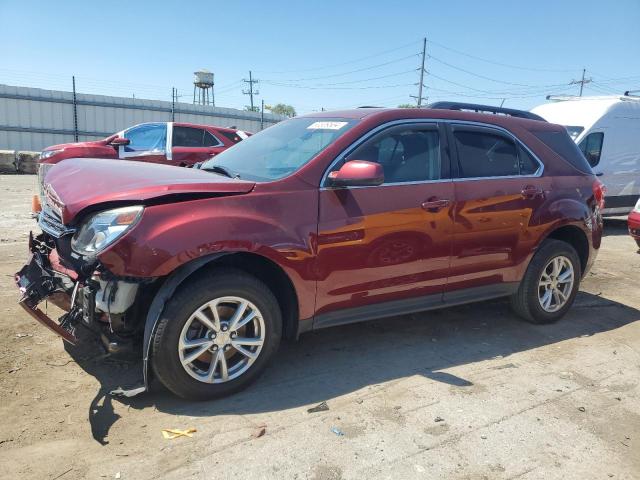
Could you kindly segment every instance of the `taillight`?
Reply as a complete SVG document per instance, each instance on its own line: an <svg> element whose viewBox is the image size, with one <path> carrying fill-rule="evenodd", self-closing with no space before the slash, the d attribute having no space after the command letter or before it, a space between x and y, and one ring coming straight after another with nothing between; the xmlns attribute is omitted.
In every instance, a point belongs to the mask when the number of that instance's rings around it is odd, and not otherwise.
<svg viewBox="0 0 640 480"><path fill-rule="evenodd" d="M593 184L593 191L594 197L600 210L604 209L605 204L606 188L604 184L600 180L596 179Z"/></svg>

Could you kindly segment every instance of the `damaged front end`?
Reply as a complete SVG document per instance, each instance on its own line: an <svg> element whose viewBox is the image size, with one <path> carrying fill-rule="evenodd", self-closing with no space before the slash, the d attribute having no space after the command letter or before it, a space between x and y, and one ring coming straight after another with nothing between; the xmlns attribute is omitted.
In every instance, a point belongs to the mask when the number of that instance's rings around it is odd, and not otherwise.
<svg viewBox="0 0 640 480"><path fill-rule="evenodd" d="M140 345L144 328L145 313L142 309L153 295L155 288L153 279L126 279L116 277L97 261L95 257L79 255L70 248L75 229L66 228L49 208L40 212L39 223L43 233L35 237L31 234L29 240L30 261L14 277L22 296L19 303L30 316L72 345L79 342L78 328L84 328L99 337L108 353L125 354L135 351ZM66 312L57 321L49 317L40 307L43 302L52 303Z"/></svg>

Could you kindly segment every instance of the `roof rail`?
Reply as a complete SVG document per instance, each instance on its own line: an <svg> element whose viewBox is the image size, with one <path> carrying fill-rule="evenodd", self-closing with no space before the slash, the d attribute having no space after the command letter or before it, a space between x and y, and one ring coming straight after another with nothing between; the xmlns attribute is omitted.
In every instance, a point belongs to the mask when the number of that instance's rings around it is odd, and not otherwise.
<svg viewBox="0 0 640 480"><path fill-rule="evenodd" d="M545 121L543 118L533 113L526 111L508 108L498 107L477 104L443 101L442 101L440 102L436 102L429 105L426 107L433 109L458 110L464 110L482 113L502 114L520 118L530 119L534 120Z"/></svg>

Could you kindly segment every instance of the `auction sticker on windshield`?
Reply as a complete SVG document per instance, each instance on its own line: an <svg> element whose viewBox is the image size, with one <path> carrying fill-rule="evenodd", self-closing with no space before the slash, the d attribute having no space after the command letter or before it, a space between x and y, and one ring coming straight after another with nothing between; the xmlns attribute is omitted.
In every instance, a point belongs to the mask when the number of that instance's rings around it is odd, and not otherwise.
<svg viewBox="0 0 640 480"><path fill-rule="evenodd" d="M326 121L318 121L320 122L315 122L306 128L314 130L318 129L325 130L338 130L348 124L348 122Z"/></svg>

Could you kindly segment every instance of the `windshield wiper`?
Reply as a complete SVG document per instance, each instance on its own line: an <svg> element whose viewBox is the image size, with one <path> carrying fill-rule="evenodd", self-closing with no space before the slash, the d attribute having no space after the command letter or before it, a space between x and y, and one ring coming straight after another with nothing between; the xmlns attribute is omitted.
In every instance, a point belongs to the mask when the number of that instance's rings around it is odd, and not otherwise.
<svg viewBox="0 0 640 480"><path fill-rule="evenodd" d="M227 169L226 168L219 165L211 165L213 166L208 166L205 168L201 167L202 170L211 171L215 173L221 174L230 178L232 178L237 179L241 177L237 174L233 174Z"/></svg>

